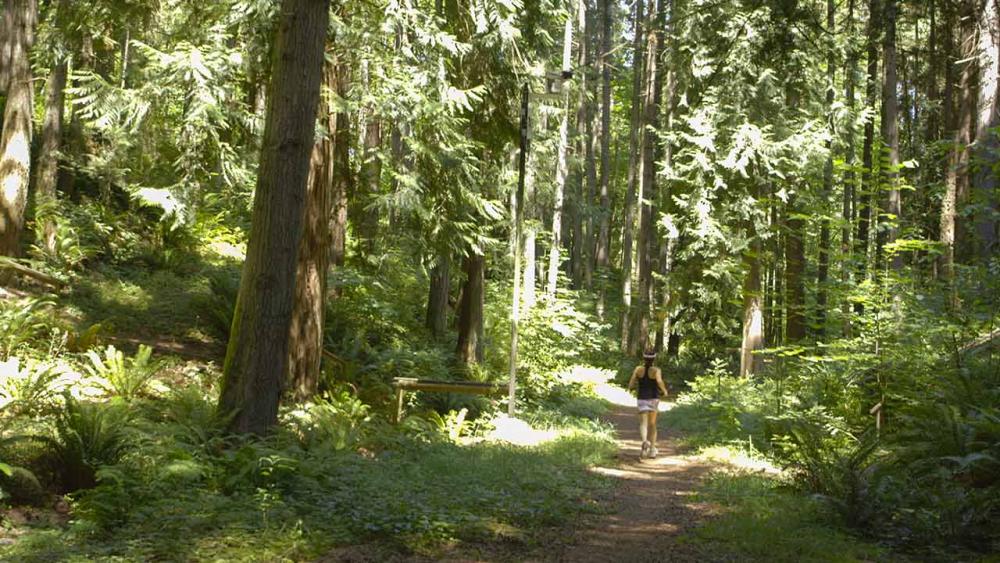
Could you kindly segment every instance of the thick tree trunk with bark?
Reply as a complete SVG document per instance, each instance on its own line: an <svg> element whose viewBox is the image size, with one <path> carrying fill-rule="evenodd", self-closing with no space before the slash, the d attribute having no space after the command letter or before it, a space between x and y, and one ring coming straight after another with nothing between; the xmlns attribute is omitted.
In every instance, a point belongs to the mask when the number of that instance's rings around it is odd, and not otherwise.
<svg viewBox="0 0 1000 563"><path fill-rule="evenodd" d="M960 21L959 30L958 58L962 64L957 93L957 106L954 111L954 120L949 119L949 124L953 129L953 147L949 154L949 163L945 178L945 192L942 199L939 239L944 248L941 258L941 271L946 281L951 285L954 280L954 268L961 239L960 226L956 221L960 206L966 201L969 182L969 148L975 103L974 98L975 66L973 60L975 45L975 25L972 19L972 0L966 0L957 7L957 15ZM949 20L953 20L956 8L949 8ZM953 294L951 304L957 306L957 295Z"/></svg>
<svg viewBox="0 0 1000 563"><path fill-rule="evenodd" d="M323 68L323 58L329 12L329 0L283 0L275 47L275 58L256 186L250 235L224 368L220 410L231 416L230 431L264 435L275 424L288 360L289 329L294 299L297 257L302 231L303 216Z"/></svg>
<svg viewBox="0 0 1000 563"><path fill-rule="evenodd" d="M35 0L8 0L8 10L13 12L11 17L9 79L3 117L3 127L0 136L0 256L16 256L20 250L20 237L23 226L30 176L32 132L32 72L29 58L33 44L36 13Z"/></svg>
<svg viewBox="0 0 1000 563"><path fill-rule="evenodd" d="M426 318L426 326L435 339L440 339L444 337L448 326L448 314L450 290L450 260L446 252L441 252L436 259L434 266L431 271L430 276L429 291Z"/></svg>
<svg viewBox="0 0 1000 563"><path fill-rule="evenodd" d="M641 126L644 64L645 29L644 18L644 0L635 0L632 96L632 102L629 135L629 160L623 224L621 343L621 352L627 352L629 348L632 308L632 287L634 264L634 232L636 220L636 201L642 196L636 193L639 185L639 147L643 134Z"/></svg>
<svg viewBox="0 0 1000 563"><path fill-rule="evenodd" d="M658 130L662 84L662 71L661 67L663 26L665 12L663 0L650 0L648 7L649 28L647 34L643 110L643 127L645 131L641 142L640 155L641 185L641 205L638 254L637 260L639 269L638 286L638 301L632 323L629 352L636 356L642 348L649 345L650 311L653 301L653 271L656 234L655 216L653 204L657 200L656 169L658 142L656 135L650 132Z"/></svg>
<svg viewBox="0 0 1000 563"><path fill-rule="evenodd" d="M14 36L14 9L13 4L15 0L0 0L0 34L0 95L6 92L9 84L11 65L11 58Z"/></svg>
<svg viewBox="0 0 1000 563"><path fill-rule="evenodd" d="M891 244L898 239L902 217L901 194L899 187L899 134L897 88L896 47L896 0L885 0L883 48L884 71L883 76L883 107L881 129L883 144L888 153L887 168L883 174L885 184L889 187L886 210L889 223L888 229L880 229L880 233L884 233L887 243ZM897 252L891 263L894 270L902 269L902 254Z"/></svg>
<svg viewBox="0 0 1000 563"><path fill-rule="evenodd" d="M45 115L43 124L41 148L37 161L38 170L35 183L36 195L38 207L50 207L41 214L43 218L40 236L43 247L50 253L54 253L56 245L56 228L53 205L55 204L64 116L64 91L66 86L68 66L63 60L55 65L47 82L47 93Z"/></svg>
<svg viewBox="0 0 1000 563"><path fill-rule="evenodd" d="M1000 0L985 0L980 9L978 20L979 43L978 47L979 77L978 115L974 148L975 173L972 179L972 189L979 211L976 216L977 247L980 252L980 257L984 262L1000 251L997 215L1000 211L1000 195L998 191L997 164L1000 159L1000 138L996 132L1000 124L1000 99L998 73L1000 62Z"/></svg>
<svg viewBox="0 0 1000 563"><path fill-rule="evenodd" d="M335 159L334 146L338 122L334 109L332 97L336 95L338 82L334 65L327 61L324 67L324 81L327 91L320 105L319 120L326 132L314 145L311 156L302 234L299 246L295 278L295 294L289 334L288 392L295 401L306 401L317 393L320 379L327 286L327 276L330 259L330 252Z"/></svg>
<svg viewBox="0 0 1000 563"><path fill-rule="evenodd" d="M462 293L462 299L460 305L458 324L458 342L456 354L460 362L467 365L481 362L483 357L483 340L484 278L484 256L472 252L464 260L464 270L466 278Z"/></svg>

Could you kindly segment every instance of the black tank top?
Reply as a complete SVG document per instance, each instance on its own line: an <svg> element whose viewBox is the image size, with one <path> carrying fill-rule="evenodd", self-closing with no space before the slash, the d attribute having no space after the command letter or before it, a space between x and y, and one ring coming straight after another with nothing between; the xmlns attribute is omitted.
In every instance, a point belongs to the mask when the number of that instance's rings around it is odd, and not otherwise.
<svg viewBox="0 0 1000 563"><path fill-rule="evenodd" d="M643 400L658 399L660 395L660 392L654 375L651 373L653 368L644 368L643 376L638 379L638 391L637 398Z"/></svg>

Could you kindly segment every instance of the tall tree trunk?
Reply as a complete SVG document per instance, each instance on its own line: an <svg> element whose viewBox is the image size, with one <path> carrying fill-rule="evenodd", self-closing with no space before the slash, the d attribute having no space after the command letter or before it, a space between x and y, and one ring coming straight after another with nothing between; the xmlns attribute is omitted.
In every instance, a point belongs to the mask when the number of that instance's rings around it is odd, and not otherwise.
<svg viewBox="0 0 1000 563"><path fill-rule="evenodd" d="M580 0L579 5L580 49L579 58L581 66L581 113L582 121L578 130L583 151L583 177L581 183L581 200L578 208L582 215L583 224L581 245L582 287L590 289L593 285L594 254L596 238L594 228L594 220L591 211L597 189L597 173L595 155L594 101L596 97L597 82L592 75L588 74L593 66L593 44L595 17L586 0Z"/></svg>
<svg viewBox="0 0 1000 563"><path fill-rule="evenodd" d="M36 13L35 0L8 0L8 10L13 10L7 100L4 108L2 133L0 133L0 256L16 256L20 250L20 237L24 222L24 215L30 178L32 131L32 72L29 58L33 44Z"/></svg>
<svg viewBox="0 0 1000 563"><path fill-rule="evenodd" d="M333 97L337 95L338 83L336 67L328 61L324 66L323 79L327 91L321 100L318 118L327 134L317 139L312 150L303 223L303 231L299 246L295 278L295 294L290 324L288 377L289 393L295 401L305 401L317 393L320 381L328 270L330 259L330 252L335 159L334 148L338 122L334 108Z"/></svg>
<svg viewBox="0 0 1000 563"><path fill-rule="evenodd" d="M856 106L855 95L857 72L857 55L852 44L848 48L847 56L845 96L847 103L849 119L844 136L846 154L845 158L846 168L844 175L843 188L841 247L842 262L841 271L841 281L844 287L848 287L852 268L851 251L851 236L855 213L856 187L857 176L854 168L856 160L854 119ZM842 299L842 315L844 319L844 336L850 337L852 333L850 313L851 309L849 300ZM849 0L847 27L847 38L852 42L854 35L854 20L855 0Z"/></svg>
<svg viewBox="0 0 1000 563"><path fill-rule="evenodd" d="M536 170L537 162L530 158L526 164L525 189L525 196L522 206L524 217L523 236L523 248L524 266L522 296L522 304L527 312L535 307L537 296L537 262L538 258L536 250L538 229L535 188L537 174ZM547 117L543 114L540 121L539 128L542 132L547 130Z"/></svg>
<svg viewBox="0 0 1000 563"><path fill-rule="evenodd" d="M466 278L459 310L457 358L465 365L481 362L483 357L483 344L482 340L483 330L484 286L484 258L481 254L472 253L464 259L464 269Z"/></svg>
<svg viewBox="0 0 1000 563"><path fill-rule="evenodd" d="M805 267L804 240L805 226L798 200L798 195L794 193L788 198L786 218L785 275L786 338L789 343L795 343L805 338L806 333L804 275Z"/></svg>
<svg viewBox="0 0 1000 563"><path fill-rule="evenodd" d="M828 114L828 127L830 138L826 144L828 155L824 166L823 183L821 198L821 220L817 280L816 307L816 320L819 338L825 337L827 311L830 250L831 243L830 222L826 211L833 192L833 147L834 123L833 110L836 60L835 49L831 42L827 57L827 71L826 110ZM834 0L827 0L827 32L831 38L835 36L835 7Z"/></svg>
<svg viewBox="0 0 1000 563"><path fill-rule="evenodd" d="M1000 138L996 132L1000 124L1000 99L998 72L1000 61L1000 0L984 0L978 18L979 52L979 80L978 115L974 148L975 164L975 174L971 181L979 211L976 216L977 246L984 262L1000 251L997 215L1000 211L1000 197L998 193L997 164L1000 159Z"/></svg>
<svg viewBox="0 0 1000 563"><path fill-rule="evenodd" d="M885 0L883 48L884 69L883 78L883 106L881 130L883 143L888 153L887 168L884 172L884 181L889 188L886 209L890 228L879 231L885 233L887 243L891 244L898 239L902 217L901 202L901 193L899 187L899 138L896 55L896 0ZM898 271L902 266L902 253L895 252L892 262L892 268Z"/></svg>
<svg viewBox="0 0 1000 563"><path fill-rule="evenodd" d="M333 188L331 196L332 216L330 250L330 263L334 268L345 265L348 217L348 195L352 190L352 172L350 160L350 149L352 136L350 115L345 111L335 113L333 131ZM338 53L335 72L337 98L341 101L348 99L352 70L350 64L345 61L346 57Z"/></svg>
<svg viewBox="0 0 1000 563"><path fill-rule="evenodd" d="M63 60L55 65L47 82L47 92L45 116L43 124L41 148L37 162L38 170L35 183L38 208L49 207L42 212L41 238L43 246L50 254L55 252L56 246L55 202L58 179L61 142L64 117L64 92L66 84L68 68L67 62Z"/></svg>
<svg viewBox="0 0 1000 563"><path fill-rule="evenodd" d="M559 270L561 263L562 223L565 189L568 172L568 164L570 101L569 89L564 86L566 92L564 98L564 111L560 124L559 143L557 149L557 165L554 202L552 210L552 239L550 249L548 265L546 292L548 298L554 299L556 294ZM573 26L573 18L570 14L565 23L563 61L563 73L570 73Z"/></svg>
<svg viewBox="0 0 1000 563"><path fill-rule="evenodd" d="M444 337L447 329L450 288L450 259L446 251L441 251L437 257L434 266L431 271L426 319L426 326L435 339L440 339Z"/></svg>
<svg viewBox="0 0 1000 563"><path fill-rule="evenodd" d="M760 355L754 355L754 351L761 349L764 345L763 317L761 283L761 252L760 243L752 226L749 235L754 241L750 249L744 253L743 259L746 272L743 288L743 325L741 351L740 376L745 377L750 374L760 374L762 363Z"/></svg>
<svg viewBox="0 0 1000 563"><path fill-rule="evenodd" d="M633 239L636 220L636 202L641 196L636 194L639 184L639 147L643 134L641 122L642 110L642 90L645 58L644 53L645 40L644 7L645 1L635 0L633 63L632 101L629 135L629 157L627 187L623 217L622 292L621 332L621 350L626 353L630 348L630 338L632 307L632 292L634 243Z"/></svg>
<svg viewBox="0 0 1000 563"><path fill-rule="evenodd" d="M610 256L610 206L609 187L611 171L610 147L611 131L611 24L613 16L612 11L615 5L611 0L602 0L602 11L601 52L600 56L601 82L600 168L599 191L599 221L597 245L595 255L597 268L602 271L608 268Z"/></svg>
<svg viewBox="0 0 1000 563"><path fill-rule="evenodd" d="M0 94L5 93L8 88L10 78L11 66L11 57L13 49L13 39L15 38L14 25L14 0L0 0L0 41Z"/></svg>
<svg viewBox="0 0 1000 563"><path fill-rule="evenodd" d="M857 282L862 284L868 276L870 237L870 228L872 216L871 202L878 190L878 184L874 171L874 118L870 117L865 121L863 153L862 189L858 197L860 209L858 219L858 232L855 241L855 254L858 265ZM869 0L869 18L867 26L867 73L865 106L874 113L877 101L878 67L879 4L878 0ZM860 315L864 313L864 305L858 301L855 306L855 312Z"/></svg>
<svg viewBox="0 0 1000 563"><path fill-rule="evenodd" d="M268 103L249 240L224 368L220 410L231 415L230 431L264 435L275 424L288 360L289 329L293 305L297 257L301 235L316 117L322 78L324 47L328 23L329 2L325 0L283 0L274 53L272 82L269 90Z"/></svg>
<svg viewBox="0 0 1000 563"><path fill-rule="evenodd" d="M952 287L951 305L957 305L957 295L954 291L954 265L956 261L961 238L959 230L960 226L956 221L959 207L966 199L969 182L969 148L975 103L973 94L975 70L973 55L975 46L975 28L972 9L973 0L965 0L958 6L959 28L959 57L962 65L957 94L957 107L954 111L953 131L954 141L949 156L949 164L945 179L945 191L942 201L940 229L940 241L944 247L941 259L941 270L945 279ZM955 12L954 7L949 10L949 20Z"/></svg>
<svg viewBox="0 0 1000 563"><path fill-rule="evenodd" d="M647 20L649 24L647 35L643 109L643 134L640 152L641 188L641 205L638 254L639 277L638 304L632 319L632 334L630 340L630 354L637 355L642 348L649 345L650 308L653 302L653 269L656 229L653 203L657 200L656 187L656 166L658 142L656 135L652 133L658 129L662 83L661 69L663 24L665 15L664 0L650 0Z"/></svg>
<svg viewBox="0 0 1000 563"><path fill-rule="evenodd" d="M941 138L940 132L941 110L937 108L940 99L938 85L938 80L941 70L940 62L941 58L940 48L938 43L937 14L936 0L930 0L928 8L930 21L929 28L927 82L926 86L928 106L927 124L925 138L928 145Z"/></svg>
<svg viewBox="0 0 1000 563"><path fill-rule="evenodd" d="M380 152L382 141L381 122L378 116L371 112L366 117L364 124L362 158L363 158L359 173L359 185L360 191L358 198L360 206L359 212L359 237L364 243L365 253L374 255L379 223L379 214L375 204L380 191L380 183L382 167Z"/></svg>

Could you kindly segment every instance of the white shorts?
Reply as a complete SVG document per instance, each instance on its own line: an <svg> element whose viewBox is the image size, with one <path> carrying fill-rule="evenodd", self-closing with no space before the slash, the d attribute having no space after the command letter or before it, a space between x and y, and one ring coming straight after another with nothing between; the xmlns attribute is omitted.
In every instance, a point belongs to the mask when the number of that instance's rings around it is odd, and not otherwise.
<svg viewBox="0 0 1000 563"><path fill-rule="evenodd" d="M656 412L658 408L659 399L638 399L637 404L639 413L648 412Z"/></svg>

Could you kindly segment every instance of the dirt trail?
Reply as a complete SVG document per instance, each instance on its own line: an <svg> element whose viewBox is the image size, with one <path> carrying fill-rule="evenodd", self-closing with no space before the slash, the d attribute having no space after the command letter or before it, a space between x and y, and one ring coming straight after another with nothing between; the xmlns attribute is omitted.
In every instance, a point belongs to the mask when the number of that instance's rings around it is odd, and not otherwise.
<svg viewBox="0 0 1000 563"><path fill-rule="evenodd" d="M682 537L693 528L712 511L709 505L695 502L693 495L701 478L709 471L710 467L679 454L676 436L660 422L659 455L656 459L639 459L641 444L634 407L615 406L605 417L617 430L619 449L617 467L596 469L621 481L608 500L607 513L588 520L555 560L569 562L707 561L712 558Z"/></svg>

